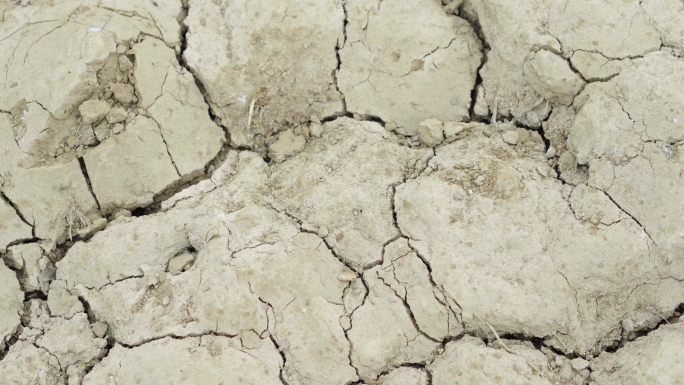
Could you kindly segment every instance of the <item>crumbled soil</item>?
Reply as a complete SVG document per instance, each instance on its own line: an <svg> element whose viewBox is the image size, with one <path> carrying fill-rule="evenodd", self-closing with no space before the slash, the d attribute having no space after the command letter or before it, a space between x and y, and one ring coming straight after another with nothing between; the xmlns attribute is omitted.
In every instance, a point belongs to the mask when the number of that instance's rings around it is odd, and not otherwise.
<svg viewBox="0 0 684 385"><path fill-rule="evenodd" d="M679 0L523 0L322 0L313 2L270 0L13 0L0 3L0 297L0 384L130 384L433 385L461 384L684 384L684 184L684 5Z"/></svg>

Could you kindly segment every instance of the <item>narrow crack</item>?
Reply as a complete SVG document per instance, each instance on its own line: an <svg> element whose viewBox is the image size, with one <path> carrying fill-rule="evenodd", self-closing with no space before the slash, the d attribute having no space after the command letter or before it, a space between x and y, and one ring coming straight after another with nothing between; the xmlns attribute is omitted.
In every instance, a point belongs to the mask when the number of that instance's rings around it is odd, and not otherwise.
<svg viewBox="0 0 684 385"><path fill-rule="evenodd" d="M88 173L85 161L84 161L83 157L79 157L78 160L80 167L82 173L87 185L89 192L93 198L97 206L99 212L102 212L100 204L96 195L93 190L91 180Z"/></svg>
<svg viewBox="0 0 684 385"><path fill-rule="evenodd" d="M376 273L376 275L380 282L391 290L395 295L402 303L415 329L420 335L429 340L435 343L439 343L442 342L432 337L426 333L421 329L415 316L409 305L407 300L403 297L386 282L381 276Z"/></svg>
<svg viewBox="0 0 684 385"><path fill-rule="evenodd" d="M17 205L13 202L1 191L0 192L0 199L6 202L14 211L19 219L27 225L31 227L32 231L32 238L36 239L35 228L35 220L33 224L29 222L26 218L22 213ZM20 240L23 241L27 241L25 240Z"/></svg>
<svg viewBox="0 0 684 385"><path fill-rule="evenodd" d="M146 339L134 344L128 344L117 341L115 342L119 345L126 348L131 349L139 347L149 343L167 338L171 338L177 340L182 340L188 338L200 338L206 336L216 336L228 338L235 338L240 336L230 334L213 331L208 332L198 333L191 333L183 335L171 334L173 333L153 337Z"/></svg>
<svg viewBox="0 0 684 385"><path fill-rule="evenodd" d="M347 107L346 98L343 92L340 90L338 82L338 76L342 66L342 62L340 54L340 50L344 48L346 44L347 40L348 15L346 7L346 0L342 0L341 5L344 14L343 27L343 40L341 43L339 39L335 48L335 53L337 62L337 66L332 75L334 84L337 91L342 97L343 110L340 115L343 115L347 113ZM338 114L336 114L330 117L323 117L322 122L333 117Z"/></svg>
<svg viewBox="0 0 684 385"><path fill-rule="evenodd" d="M280 381L285 385L289 385L289 382L285 378L284 372L285 372L287 361L287 357L285 353L287 347L280 344L275 336L275 325L276 319L273 320L274 325L271 327L271 320L268 314L268 310L270 310L275 318L276 314L275 309L272 304L264 299L256 292L252 290L251 283L248 282L249 286L249 290L252 294L256 296L258 301L267 306L266 312L267 320L267 325L266 330L262 333L268 333L268 337L276 348L282 360L282 367L280 368L279 377Z"/></svg>
<svg viewBox="0 0 684 385"><path fill-rule="evenodd" d="M646 234L653 244L657 246L657 244L648 232L645 226L641 224L641 222L634 216L628 212L606 191L602 191L607 198L622 212L626 215L630 217L638 226L642 228L643 232Z"/></svg>
<svg viewBox="0 0 684 385"><path fill-rule="evenodd" d="M207 94L206 88L196 73L192 69L185 57L185 53L188 47L188 41L187 36L189 32L189 27L184 23L190 12L190 1L184 0L178 23L179 23L181 29L180 34L180 49L177 55L177 60L180 66L184 68L187 72L193 76L194 81L200 92L207 107L207 111L211 120L216 124L223 129L226 140L224 147L225 148L230 141L230 135L228 130L220 121L214 110Z"/></svg>
<svg viewBox="0 0 684 385"><path fill-rule="evenodd" d="M158 129L161 138L165 146L166 152L173 166L175 171L180 179L183 179L184 175L180 172L172 155L170 151L168 143L164 135L164 133L162 129L162 125L157 122L151 115L147 117L154 121Z"/></svg>

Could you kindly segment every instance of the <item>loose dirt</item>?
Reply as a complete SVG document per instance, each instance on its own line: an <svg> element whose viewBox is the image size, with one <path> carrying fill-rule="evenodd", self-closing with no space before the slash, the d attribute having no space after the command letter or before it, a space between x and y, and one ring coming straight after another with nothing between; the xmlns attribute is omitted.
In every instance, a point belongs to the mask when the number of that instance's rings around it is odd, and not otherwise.
<svg viewBox="0 0 684 385"><path fill-rule="evenodd" d="M684 5L676 0L522 0L339 0L301 1L153 0L16 0L0 2L0 289L0 384L279 384L283 385L612 384L684 384L684 329L680 320L684 307Z"/></svg>

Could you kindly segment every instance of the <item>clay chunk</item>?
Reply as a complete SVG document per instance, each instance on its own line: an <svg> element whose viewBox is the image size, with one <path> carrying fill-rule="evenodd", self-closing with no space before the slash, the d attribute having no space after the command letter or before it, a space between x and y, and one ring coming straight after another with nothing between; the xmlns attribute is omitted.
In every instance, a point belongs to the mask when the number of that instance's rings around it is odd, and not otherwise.
<svg viewBox="0 0 684 385"><path fill-rule="evenodd" d="M84 159L91 181L93 190L103 212L111 212L119 208L133 209L152 203L153 197L180 179L167 150L166 146L156 123L148 118L138 116L135 121L127 126L124 132L86 153Z"/></svg>

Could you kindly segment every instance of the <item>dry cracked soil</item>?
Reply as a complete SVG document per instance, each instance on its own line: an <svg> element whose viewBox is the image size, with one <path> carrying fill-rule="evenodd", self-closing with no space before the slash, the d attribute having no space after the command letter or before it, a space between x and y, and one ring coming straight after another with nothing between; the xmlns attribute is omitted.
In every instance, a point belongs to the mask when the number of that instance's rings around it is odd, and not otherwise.
<svg viewBox="0 0 684 385"><path fill-rule="evenodd" d="M684 2L671 0L0 0L0 384L126 385L131 384L426 385L471 384L684 384L684 133Z"/></svg>

